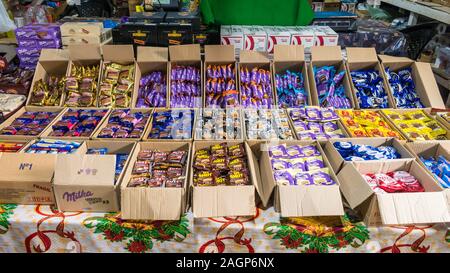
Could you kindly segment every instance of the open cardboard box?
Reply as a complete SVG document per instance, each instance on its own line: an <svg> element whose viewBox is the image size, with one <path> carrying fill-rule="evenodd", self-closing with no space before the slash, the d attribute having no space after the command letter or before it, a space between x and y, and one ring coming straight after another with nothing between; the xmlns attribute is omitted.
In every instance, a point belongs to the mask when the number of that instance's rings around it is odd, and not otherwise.
<svg viewBox="0 0 450 273"><path fill-rule="evenodd" d="M50 107L30 106L24 106L17 111L6 120L0 124L0 132L4 128L10 126L14 122L16 118L20 117L23 113L27 112L56 112L57 114L55 118L49 122L49 124L37 135L32 136L30 135L0 135L0 138L4 139L19 140L30 140L35 139L42 136L43 132L52 125L54 121L58 119L64 110L60 107Z"/></svg>
<svg viewBox="0 0 450 273"><path fill-rule="evenodd" d="M131 104L133 108L138 108L136 106L139 95L140 80L144 76L156 71L161 71L166 79L166 104L162 107L158 108L165 108L169 107L169 74L169 68L168 49L163 47L152 47L138 46L137 49L137 59L135 69L135 74L134 93L132 97L132 102ZM147 108L153 108L152 106Z"/></svg>
<svg viewBox="0 0 450 273"><path fill-rule="evenodd" d="M450 217L447 206L447 201L442 189L428 172L413 159L409 160L385 161L362 161L344 165L338 175L341 190L350 207L359 210L362 214L367 225L396 225L415 224L444 223L450 221ZM400 170L409 172L412 175L420 182L425 189L425 192L391 193L375 193L361 175L369 173L383 173Z"/></svg>
<svg viewBox="0 0 450 273"><path fill-rule="evenodd" d="M191 142L138 142L132 154L129 158L129 163L121 182L121 218L133 220L178 220L187 211L188 180L190 169L190 162ZM157 150L169 152L177 150L182 150L187 152L185 171L186 178L184 181L184 187L180 188L168 188L162 187L158 188L144 187L128 187L128 183L132 177L132 171L138 155L141 150Z"/></svg>
<svg viewBox="0 0 450 273"><path fill-rule="evenodd" d="M0 137L0 144L3 143L15 143L24 145L17 151L17 153L22 151L27 145L29 142L30 141L19 140L5 139L1 139Z"/></svg>
<svg viewBox="0 0 450 273"><path fill-rule="evenodd" d="M99 36L102 34L103 30L103 23L99 22L66 22L60 26L61 36L85 35L95 36Z"/></svg>
<svg viewBox="0 0 450 273"><path fill-rule="evenodd" d="M398 159L391 159L375 160L378 161L407 160L415 158L402 144L403 143L394 138L342 138L340 139L332 139L327 142L323 144L323 149L334 172L339 174L339 172L345 164L350 164L356 161L345 161L344 159L333 145L336 142L351 142L354 146L355 144L366 145L370 145L374 147L385 146L389 146L395 148L402 158Z"/></svg>
<svg viewBox="0 0 450 273"><path fill-rule="evenodd" d="M383 72L387 68L395 72L406 68L411 67L412 71L412 79L415 85L415 89L422 103L426 107L439 108L444 109L445 105L441 95L432 70L430 63L417 62L405 57L396 57L385 55L380 55L378 56L381 61L381 65ZM382 73L388 86L388 89L393 97L393 91L389 83L386 73ZM397 107L396 102L394 98L395 109Z"/></svg>
<svg viewBox="0 0 450 273"><path fill-rule="evenodd" d="M53 188L58 209L64 211L79 211L106 212L119 211L119 184L124 174L136 143L131 141L86 141L84 145L78 149L76 154L62 154L57 157L53 182ZM115 174L116 158L115 154L129 154L122 172L115 182ZM108 155L86 154L87 150L93 148L108 148Z"/></svg>
<svg viewBox="0 0 450 273"><path fill-rule="evenodd" d="M110 109L106 108L86 107L88 108L65 108L63 109L61 114L50 124L52 125L48 127L42 132L41 137L44 138L54 139L71 140L88 140L95 134L98 129L106 120L109 114ZM63 116L70 110L106 110L105 114L101 120L98 123L96 127L89 136L79 136L75 137L69 136L53 136L49 135L53 132L53 125L57 123L58 121L62 120Z"/></svg>
<svg viewBox="0 0 450 273"><path fill-rule="evenodd" d="M246 142L236 141L195 141L193 144L190 167L191 171L189 180L192 200L192 209L195 218L210 217L245 216L254 215L256 212L256 201L255 188L259 193L260 174L256 158L254 158L250 148ZM194 176L193 163L195 159L194 157L197 150L208 148L215 144L223 143L226 142L228 146L243 143L246 150L250 185L228 186L194 186L193 180Z"/></svg>
<svg viewBox="0 0 450 273"><path fill-rule="evenodd" d="M372 69L378 72L383 81L383 87L387 94L388 102L388 108L395 108L394 104L394 100L390 91L389 90L389 86L384 76L384 71L379 61L376 53L375 48L346 47L347 57L347 73L349 77L348 80L353 92L354 101L355 105L354 109L361 109L357 97L357 90L353 84L351 74L352 71L356 71L362 69Z"/></svg>
<svg viewBox="0 0 450 273"><path fill-rule="evenodd" d="M197 109L195 113L195 120L193 128L194 141L210 141L221 140L225 141L232 140L244 141L245 137L245 130L244 132L242 113L241 109L234 108L222 109L203 108L201 109ZM209 139L203 138L203 132L204 126L200 127L197 126L197 125L205 112L206 111L222 111L226 119L227 115L227 111L234 111L238 114L239 126L234 127L239 129L241 133L241 137L240 138L230 139ZM218 122L215 122L216 129L219 124L220 124L221 126L222 122L216 121ZM202 133L202 137L199 137L197 133L197 129L198 130ZM224 126L224 131L226 131L226 126ZM230 128L232 125L231 123Z"/></svg>
<svg viewBox="0 0 450 273"><path fill-rule="evenodd" d="M202 106L203 100L202 96L204 83L203 72L203 64L200 53L200 44L190 44L188 45L179 45L169 46L169 54L170 58L169 69L169 80L168 84L169 96L168 104L170 108L176 108L171 105L172 94L171 93L171 79L170 77L172 68L178 65L183 66L193 66L199 69L201 77L200 88L200 97L198 97L198 104L193 108L201 108Z"/></svg>
<svg viewBox="0 0 450 273"><path fill-rule="evenodd" d="M248 136L248 131L246 123L246 112L251 111L260 111L258 110L267 111L280 111L285 113L287 117L287 121L288 123L289 129L292 135L292 139L290 140L294 140L298 138L297 137L294 129L289 117L286 109L279 108L267 109L245 108L247 109L241 109L242 122L243 130L243 138L249 141L255 141L264 142L272 140L283 140L278 138L272 139L250 139Z"/></svg>
<svg viewBox="0 0 450 273"><path fill-rule="evenodd" d="M437 114L436 112L435 118L437 121L445 127L445 129L450 130L450 124L445 117L441 116L445 113L439 112Z"/></svg>
<svg viewBox="0 0 450 273"><path fill-rule="evenodd" d="M147 126L142 139L144 141L161 141L159 142L175 141L188 142L186 141L192 142L193 140L194 127L196 122L196 110L194 109L183 108L167 109L160 109L156 108L151 114L150 116L150 120ZM192 110L192 119L191 134L190 138L186 139L159 139L149 138L149 136L153 128L153 123L155 114L158 112L162 112L169 111L172 113L184 111L190 111L188 110Z"/></svg>
<svg viewBox="0 0 450 273"><path fill-rule="evenodd" d="M234 45L205 45L205 56L204 67L205 67L203 76L204 80L203 91L203 108L213 108L213 105L207 105L206 102L207 98L206 83L208 79L207 74L208 76L207 70L208 66L219 65L227 65L231 64L234 71L235 76L234 80L236 87L235 91L239 90L237 84L237 69L235 55L235 50ZM237 105L240 105L241 101L240 100L240 92L239 94L238 101ZM233 105L225 107L233 107Z"/></svg>
<svg viewBox="0 0 450 273"><path fill-rule="evenodd" d="M39 80L47 81L47 78L51 76L55 76L61 79L61 78L66 76L69 62L69 55L67 50L57 49L42 49L40 54L39 61L36 67L27 100L25 105L31 105L31 98L33 94L34 87ZM62 106L63 102L63 98L62 94L59 100L56 106ZM60 93L64 93L64 89L63 91Z"/></svg>
<svg viewBox="0 0 450 273"><path fill-rule="evenodd" d="M323 66L333 66L336 70L336 74L342 71L345 71L344 77L342 83L346 97L350 100L351 108L356 108L357 104L356 99L353 93L349 73L346 68L344 60L342 59L341 48L340 46L312 46L311 49L311 59L308 70L309 76L308 76L312 99L313 105L320 105L319 100L319 96L317 88L317 84L315 78L314 67L319 68Z"/></svg>

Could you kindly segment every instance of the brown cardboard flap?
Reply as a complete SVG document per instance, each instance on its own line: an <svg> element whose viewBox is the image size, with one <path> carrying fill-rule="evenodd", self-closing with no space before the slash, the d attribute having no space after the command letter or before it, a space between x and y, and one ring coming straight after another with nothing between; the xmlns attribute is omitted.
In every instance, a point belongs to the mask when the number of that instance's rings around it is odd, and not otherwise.
<svg viewBox="0 0 450 273"><path fill-rule="evenodd" d="M446 107L441 95L433 72L430 64L422 62L416 62L415 65L422 84L423 84L423 89L426 93L429 101L429 105L434 108L446 109Z"/></svg>
<svg viewBox="0 0 450 273"><path fill-rule="evenodd" d="M168 49L165 47L152 47L141 46L137 47L137 61L140 62L167 62L169 58L168 53Z"/></svg>
<svg viewBox="0 0 450 273"><path fill-rule="evenodd" d="M337 176L339 180L340 184L340 188L342 193L352 209L354 209L361 204L372 195L375 194L371 188L352 164L344 165L344 166Z"/></svg>
<svg viewBox="0 0 450 273"><path fill-rule="evenodd" d="M239 59L241 63L268 63L269 61L266 54L262 52L249 50L241 50L240 53L240 59Z"/></svg>
<svg viewBox="0 0 450 273"><path fill-rule="evenodd" d="M43 48L41 51L39 59L40 62L47 61L68 61L69 59L69 51L64 49L51 49Z"/></svg>
<svg viewBox="0 0 450 273"><path fill-rule="evenodd" d="M276 61L285 62L283 61L301 62L305 60L304 53L304 49L303 45L280 45L276 44L275 46L274 44L274 52L273 59L276 63Z"/></svg>
<svg viewBox="0 0 450 273"><path fill-rule="evenodd" d="M50 182L53 176L56 160L56 155L50 154L39 154L17 153L0 153L0 166L2 166L2 171L0 175L0 181L29 182Z"/></svg>
<svg viewBox="0 0 450 273"><path fill-rule="evenodd" d="M102 47L103 59L106 61L127 62L131 62L134 61L134 52L133 45L103 45Z"/></svg>
<svg viewBox="0 0 450 273"><path fill-rule="evenodd" d="M262 193L263 187L261 181L261 175L257 158L253 153L248 143L244 141L244 145L248 159L248 163L250 167L250 171L252 176L255 178L254 183L253 183L257 192L260 197L260 199L264 199L260 196L262 196L263 192ZM268 198L267 200L265 196L264 200L267 202L263 202L263 206L265 204L267 205Z"/></svg>
<svg viewBox="0 0 450 273"><path fill-rule="evenodd" d="M197 61L201 60L200 49L200 45L198 44L191 44L189 45L181 45L169 46L169 52L170 60L173 61Z"/></svg>
<svg viewBox="0 0 450 273"><path fill-rule="evenodd" d="M414 62L413 60L406 57L400 57L385 55L378 55L379 59L384 63L393 63L404 62L408 62L412 63Z"/></svg>
<svg viewBox="0 0 450 273"><path fill-rule="evenodd" d="M426 192L422 193L415 193L381 194L377 194L379 210L383 224L415 224L440 223L449 222L450 218L447 206L447 202L443 192Z"/></svg>
<svg viewBox="0 0 450 273"><path fill-rule="evenodd" d="M69 45L68 48L69 52L70 60L100 60L101 58L100 47L97 45Z"/></svg>
<svg viewBox="0 0 450 273"><path fill-rule="evenodd" d="M349 63L363 63L374 62L378 62L378 60L375 48L369 48L351 47L347 47L346 49L347 55L347 59Z"/></svg>
<svg viewBox="0 0 450 273"><path fill-rule="evenodd" d="M235 50L234 45L205 45L205 62L212 62L210 63L219 62L235 62Z"/></svg>
<svg viewBox="0 0 450 273"><path fill-rule="evenodd" d="M261 180L258 184L257 190L263 204L263 206L267 206L270 198L274 189L276 185L270 177L273 177L272 168L269 155L267 152L262 152L260 159L260 168ZM260 151L268 151L268 148L266 144L261 144Z"/></svg>
<svg viewBox="0 0 450 273"><path fill-rule="evenodd" d="M311 61L330 61L330 62L343 60L342 59L341 46L315 46L311 47Z"/></svg>

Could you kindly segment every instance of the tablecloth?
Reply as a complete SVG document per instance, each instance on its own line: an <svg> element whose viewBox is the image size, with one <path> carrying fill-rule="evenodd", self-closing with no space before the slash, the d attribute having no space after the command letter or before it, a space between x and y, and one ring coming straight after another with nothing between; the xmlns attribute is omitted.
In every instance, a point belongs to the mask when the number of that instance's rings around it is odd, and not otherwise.
<svg viewBox="0 0 450 273"><path fill-rule="evenodd" d="M267 209L258 209L256 215L249 217L230 217L195 219L191 213L187 213L178 221L161 221L141 222L125 221L120 218L120 213L102 213L60 212L51 206L31 206L2 204L0 208L0 252L154 252L218 252L222 253L235 252L251 253L256 252L383 252L450 252L450 231L445 224L412 226L366 227L363 223L352 220L350 216L336 217L292 218L283 218L271 208Z"/></svg>

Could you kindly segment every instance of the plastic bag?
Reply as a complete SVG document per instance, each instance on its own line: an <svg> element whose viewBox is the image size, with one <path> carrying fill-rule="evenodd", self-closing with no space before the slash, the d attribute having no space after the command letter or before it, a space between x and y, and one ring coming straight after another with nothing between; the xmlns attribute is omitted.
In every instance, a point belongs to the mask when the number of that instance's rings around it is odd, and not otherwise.
<svg viewBox="0 0 450 273"><path fill-rule="evenodd" d="M16 27L14 23L10 18L3 3L3 1L0 1L0 33L3 32L7 32L16 29Z"/></svg>

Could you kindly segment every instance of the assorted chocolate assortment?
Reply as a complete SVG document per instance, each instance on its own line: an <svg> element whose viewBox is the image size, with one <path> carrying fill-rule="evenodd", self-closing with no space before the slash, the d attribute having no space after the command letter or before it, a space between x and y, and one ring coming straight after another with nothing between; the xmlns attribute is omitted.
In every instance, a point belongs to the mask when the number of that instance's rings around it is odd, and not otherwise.
<svg viewBox="0 0 450 273"><path fill-rule="evenodd" d="M229 108L225 110L219 109L202 109L197 112L195 132L195 139L200 140L228 140L243 139L241 119L240 110Z"/></svg>
<svg viewBox="0 0 450 273"><path fill-rule="evenodd" d="M391 110L383 110L383 113L388 116L406 137L412 140L447 140L447 130L442 127L438 122L430 117L424 112L421 110L414 110L402 112L399 112Z"/></svg>
<svg viewBox="0 0 450 273"><path fill-rule="evenodd" d="M11 62L7 62L6 58L0 57L0 65L2 62L7 65L6 68L0 69L0 93L9 94L18 94L27 95L33 79L34 73L34 68L22 68L18 67L17 59L12 59L15 60Z"/></svg>
<svg viewBox="0 0 450 273"><path fill-rule="evenodd" d="M57 112L38 112L26 111L18 117L9 125L0 130L0 135L11 135L34 136L38 136L53 120L59 113Z"/></svg>
<svg viewBox="0 0 450 273"><path fill-rule="evenodd" d="M282 185L319 185L323 186L334 185L337 183L331 177L329 168L325 166L323 157L315 145L292 145L280 144L282 145L270 146L269 151L274 178L277 184Z"/></svg>
<svg viewBox="0 0 450 273"><path fill-rule="evenodd" d="M128 154L114 154L116 158L115 169L115 177L114 184L116 184L118 179L124 168L128 157ZM91 148L87 150L87 154L105 155L108 154L108 148Z"/></svg>
<svg viewBox="0 0 450 273"><path fill-rule="evenodd" d="M24 147L25 143L15 142L4 142L0 141L0 153L6 152L10 152L14 153L17 152Z"/></svg>
<svg viewBox="0 0 450 273"><path fill-rule="evenodd" d="M136 108L164 107L168 106L167 105L167 88L166 77L162 71L155 71L145 75L141 77L139 85L138 96L136 104Z"/></svg>
<svg viewBox="0 0 450 273"><path fill-rule="evenodd" d="M424 106L421 102L420 97L418 96L414 82L412 78L412 71L411 67L407 67L409 68L402 69L396 72L393 71L388 68L385 69L385 71L389 84L391 88L393 97L395 101L397 108L424 108Z"/></svg>
<svg viewBox="0 0 450 273"><path fill-rule="evenodd" d="M102 79L100 85L98 97L98 105L101 107L106 107L125 108L130 107L131 95L133 90L134 82L134 64L128 65L123 65L116 63L113 62L105 64L104 63Z"/></svg>
<svg viewBox="0 0 450 273"><path fill-rule="evenodd" d="M247 139L254 140L259 139L263 140L274 139L294 139L294 136L291 130L289 123L289 119L287 115L285 110L279 109L245 109L243 112L244 116L244 120L246 128L246 133Z"/></svg>
<svg viewBox="0 0 450 273"><path fill-rule="evenodd" d="M403 139L399 133L390 127L390 126L380 114L375 111L367 110L336 110L337 114L340 116L341 120L344 125L348 130L352 137L394 137L399 139Z"/></svg>
<svg viewBox="0 0 450 273"><path fill-rule="evenodd" d="M275 74L275 86L277 95L278 105L281 108L289 108L302 107L308 104L308 95L304 87L304 80L303 76L301 72L294 72L287 70L284 74Z"/></svg>
<svg viewBox="0 0 450 273"><path fill-rule="evenodd" d="M69 107L93 107L97 106L96 100L97 94L97 85L99 70L99 65L89 66L81 66L73 65L71 69L70 76L66 77L65 91L66 97L64 106Z"/></svg>
<svg viewBox="0 0 450 273"><path fill-rule="evenodd" d="M443 188L448 189L450 188L450 162L445 156L441 155L436 158L434 157L430 157L427 159L423 157L419 157L423 163L433 174L435 178L440 184Z"/></svg>
<svg viewBox="0 0 450 273"><path fill-rule="evenodd" d="M195 151L193 166L193 172L194 186L229 186L250 185L251 182L249 177L250 175L248 167L246 151L243 143L226 145L228 143L220 143L212 145L208 148Z"/></svg>
<svg viewBox="0 0 450 273"><path fill-rule="evenodd" d="M74 137L90 137L99 123L106 114L108 110L95 110L81 109L77 110L73 109L68 109L68 111L64 113L60 120L51 126L53 130L49 135L50 136L63 137L61 136Z"/></svg>
<svg viewBox="0 0 450 273"><path fill-rule="evenodd" d="M97 137L100 138L123 138L140 139L143 133L149 117L149 113L139 112L133 112L129 109L113 109L110 114L106 126L102 128Z"/></svg>
<svg viewBox="0 0 450 273"><path fill-rule="evenodd" d="M350 142L334 142L333 145L343 158L347 161L354 161L377 160L397 159L401 158L401 156L394 147L381 145L382 146L375 147L370 145L360 144L354 144Z"/></svg>
<svg viewBox="0 0 450 273"><path fill-rule="evenodd" d="M345 93L345 88L343 83L345 75L345 70L336 73L336 68L333 66L323 66L321 67L314 67L314 74L318 96L320 106L324 107L328 106L343 109L347 109L352 108L351 102Z"/></svg>
<svg viewBox="0 0 450 273"><path fill-rule="evenodd" d="M388 96L386 91L384 87L383 79L378 71L369 69L370 70L361 70L353 71L350 73L354 87L356 88L356 95L359 105L361 109L388 108Z"/></svg>
<svg viewBox="0 0 450 273"><path fill-rule="evenodd" d="M239 94L236 87L236 81L235 68L233 64L229 64L225 65L209 65L206 69L206 76L205 89L206 93L205 104L206 107L214 108L218 107L221 108L234 107L239 106Z"/></svg>
<svg viewBox="0 0 450 273"><path fill-rule="evenodd" d="M375 193L383 194L390 193L418 192L424 192L425 190L422 185L414 176L409 173L405 171L392 171L394 172L382 173L373 173L363 174L362 176L365 180L368 183Z"/></svg>
<svg viewBox="0 0 450 273"><path fill-rule="evenodd" d="M240 79L241 105L245 108L272 108L274 103L273 102L273 92L271 84L271 71L256 67L252 68L242 67L240 69Z"/></svg>
<svg viewBox="0 0 450 273"><path fill-rule="evenodd" d="M29 146L25 152L27 153L42 154L70 154L77 150L80 147L81 143L77 142L57 140L45 139L41 139Z"/></svg>
<svg viewBox="0 0 450 273"><path fill-rule="evenodd" d="M138 155L133 167L132 173L132 177L128 183L128 187L148 187L183 188L187 172L186 170L187 152L183 150L179 150L168 152L156 150L141 150Z"/></svg>
<svg viewBox="0 0 450 273"><path fill-rule="evenodd" d="M175 66L171 68L170 80L171 78L170 89L171 94L170 99L170 108L194 108L201 107L202 105L201 72L199 68L192 66Z"/></svg>
<svg viewBox="0 0 450 273"><path fill-rule="evenodd" d="M151 130L148 137L150 139L192 139L192 130L194 119L194 110L189 110L183 109L177 110L173 110L159 111L153 113L153 117L151 126Z"/></svg>
<svg viewBox="0 0 450 273"><path fill-rule="evenodd" d="M338 124L339 116L335 112L333 108L323 108L308 106L309 107L294 109L288 109L289 115L293 123L294 130L299 140L325 140L333 138L343 138L345 136Z"/></svg>
<svg viewBox="0 0 450 273"><path fill-rule="evenodd" d="M39 80L34 84L30 99L30 105L41 106L59 106L60 104L63 92L64 91L65 77L49 76L46 80L42 79Z"/></svg>

